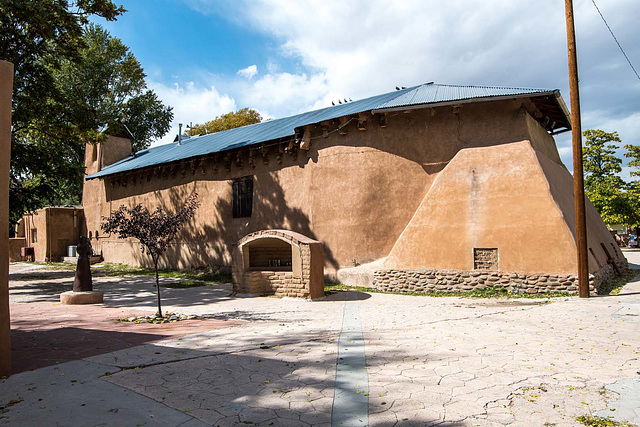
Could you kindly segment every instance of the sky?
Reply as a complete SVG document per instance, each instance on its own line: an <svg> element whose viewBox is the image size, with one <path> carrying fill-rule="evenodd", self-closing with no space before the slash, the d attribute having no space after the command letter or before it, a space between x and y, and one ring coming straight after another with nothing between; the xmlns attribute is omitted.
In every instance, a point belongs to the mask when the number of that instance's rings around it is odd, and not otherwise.
<svg viewBox="0 0 640 427"><path fill-rule="evenodd" d="M172 131L153 145L171 142L177 133L177 123L203 123L227 112L246 107L258 110L264 118L278 118L331 105L331 101L347 98L358 99L392 91L398 86L410 86L432 81L443 84L481 85L559 89L568 106L570 102L564 2L557 0L348 0L118 0L128 11L115 22L96 21L129 46L146 71L148 85L175 114ZM624 144L640 144L640 81L621 52L591 0L574 0L582 119L582 128L618 132ZM594 0L635 68L640 72L640 34L637 30L640 7L639 0ZM566 166L572 170L571 133L556 136L557 147Z"/></svg>

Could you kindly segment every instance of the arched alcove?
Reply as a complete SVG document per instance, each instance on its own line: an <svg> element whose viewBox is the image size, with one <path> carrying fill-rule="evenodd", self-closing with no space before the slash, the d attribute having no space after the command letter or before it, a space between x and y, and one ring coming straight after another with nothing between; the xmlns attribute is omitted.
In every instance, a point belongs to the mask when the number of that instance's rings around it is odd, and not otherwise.
<svg viewBox="0 0 640 427"><path fill-rule="evenodd" d="M238 293L256 295L271 295L304 298L319 298L324 296L324 265L322 244L301 234L286 230L262 230L243 237L239 242L234 252L233 265L234 291Z"/></svg>

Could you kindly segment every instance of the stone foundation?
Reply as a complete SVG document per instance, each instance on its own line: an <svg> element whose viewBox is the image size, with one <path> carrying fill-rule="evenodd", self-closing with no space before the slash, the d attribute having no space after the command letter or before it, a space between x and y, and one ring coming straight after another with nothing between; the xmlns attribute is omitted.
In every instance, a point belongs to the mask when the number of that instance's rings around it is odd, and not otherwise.
<svg viewBox="0 0 640 427"><path fill-rule="evenodd" d="M568 293L578 293L578 275L526 274L484 270L468 271L425 269L423 270L379 270L374 272L373 288L387 292L442 292L469 291L491 287L502 287L512 292L518 293L539 294L559 292ZM613 265L607 264L594 274L590 274L590 293L596 294L602 283L616 276ZM616 263L621 271L626 271L628 265L626 259Z"/></svg>

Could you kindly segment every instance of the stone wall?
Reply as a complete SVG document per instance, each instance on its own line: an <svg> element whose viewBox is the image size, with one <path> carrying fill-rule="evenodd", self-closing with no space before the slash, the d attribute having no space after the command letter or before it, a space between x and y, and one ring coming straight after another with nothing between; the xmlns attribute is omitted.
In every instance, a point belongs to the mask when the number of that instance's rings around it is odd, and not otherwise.
<svg viewBox="0 0 640 427"><path fill-rule="evenodd" d="M242 283L236 288L236 292L263 295L274 295L278 297L309 298L309 291L302 277L294 277L293 271L267 270L261 270L259 271L248 271L244 273Z"/></svg>
<svg viewBox="0 0 640 427"><path fill-rule="evenodd" d="M525 274L486 270L468 271L424 269L422 270L379 270L375 272L372 287L379 290L389 292L435 292L469 291L491 287L503 287L513 292L530 294L559 292L578 293L578 282L577 275ZM594 274L590 274L590 292L596 294L602 283L614 277L616 273L612 265L607 264ZM626 259L615 262L621 271L625 271L628 267Z"/></svg>

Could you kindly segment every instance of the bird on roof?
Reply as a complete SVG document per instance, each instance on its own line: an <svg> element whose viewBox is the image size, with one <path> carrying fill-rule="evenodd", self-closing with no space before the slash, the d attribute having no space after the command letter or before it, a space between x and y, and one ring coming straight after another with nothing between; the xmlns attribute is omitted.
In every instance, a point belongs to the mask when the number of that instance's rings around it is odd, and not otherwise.
<svg viewBox="0 0 640 427"><path fill-rule="evenodd" d="M332 102L332 106L335 106L335 102L332 101L331 104Z"/></svg>
<svg viewBox="0 0 640 427"><path fill-rule="evenodd" d="M395 88L396 90L400 90L400 87L396 86Z"/></svg>
<svg viewBox="0 0 640 427"><path fill-rule="evenodd" d="M344 99L344 103L347 103L348 102L346 98Z"/></svg>
<svg viewBox="0 0 640 427"><path fill-rule="evenodd" d="M339 99L338 102L339 104L343 104L342 103Z"/></svg>

